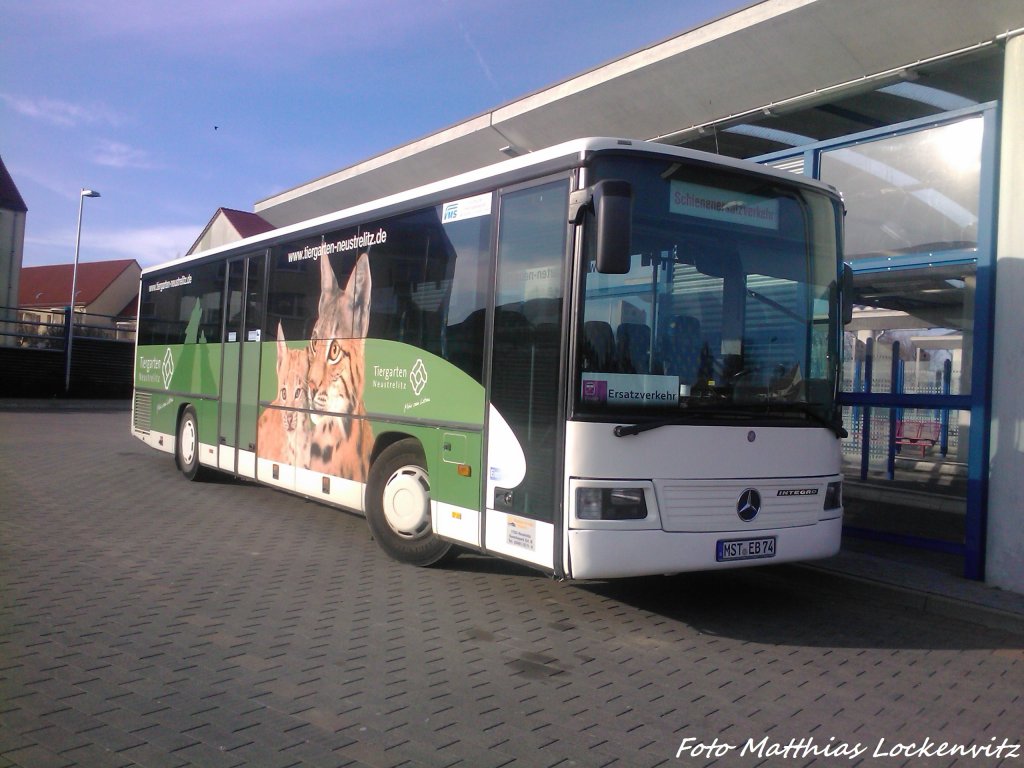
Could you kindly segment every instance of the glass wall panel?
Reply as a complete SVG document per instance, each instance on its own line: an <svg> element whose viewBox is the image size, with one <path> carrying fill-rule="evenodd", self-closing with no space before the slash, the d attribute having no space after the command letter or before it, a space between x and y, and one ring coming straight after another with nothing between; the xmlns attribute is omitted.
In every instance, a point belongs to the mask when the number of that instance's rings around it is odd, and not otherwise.
<svg viewBox="0 0 1024 768"><path fill-rule="evenodd" d="M984 117L980 116L821 152L819 177L842 191L847 206L845 258L854 265L854 320L845 328L842 390L846 393L845 424L851 435L843 443L846 512L844 524L853 531L904 542L929 542L926 546L954 552L966 542L970 411L936 407L948 395L970 395L974 360L983 365L984 352L974 353Z"/></svg>
<svg viewBox="0 0 1024 768"><path fill-rule="evenodd" d="M846 256L852 261L874 257L927 257L939 251L976 250L978 242L979 200L983 118L978 116L950 124L821 152L820 178L842 190L849 211L846 223Z"/></svg>
<svg viewBox="0 0 1024 768"><path fill-rule="evenodd" d="M937 409L900 409L855 406L843 408L844 425L851 435L843 441L844 499L844 525L857 530L955 544L964 543L967 488L967 441L959 425L967 421L967 413Z"/></svg>
<svg viewBox="0 0 1024 768"><path fill-rule="evenodd" d="M853 322L846 326L844 356L843 391L851 393L885 393L930 395L969 394L973 361L973 324L976 265L967 263L855 273L855 309Z"/></svg>

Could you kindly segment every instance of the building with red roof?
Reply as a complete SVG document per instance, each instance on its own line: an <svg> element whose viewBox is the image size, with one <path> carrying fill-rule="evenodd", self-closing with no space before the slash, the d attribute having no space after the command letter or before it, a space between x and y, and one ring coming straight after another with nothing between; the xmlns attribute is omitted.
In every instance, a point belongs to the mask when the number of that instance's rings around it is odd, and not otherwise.
<svg viewBox="0 0 1024 768"><path fill-rule="evenodd" d="M74 302L75 311L113 316L122 315L135 316L141 267L133 258L98 262L84 262L79 264L75 290L76 294ZM70 296L73 274L73 263L22 268L18 304L20 309L61 310L72 303Z"/></svg>
<svg viewBox="0 0 1024 768"><path fill-rule="evenodd" d="M187 253L190 255L272 230L274 226L257 214L228 208L220 207Z"/></svg>
<svg viewBox="0 0 1024 768"><path fill-rule="evenodd" d="M82 318L75 323L91 329L87 335L109 336L114 329L130 333L134 328L137 311L137 301L141 267L134 259L79 263L75 291L74 309ZM73 263L22 268L21 272L18 302L20 320L24 323L48 323L61 324L66 307L71 303L70 295L74 268Z"/></svg>

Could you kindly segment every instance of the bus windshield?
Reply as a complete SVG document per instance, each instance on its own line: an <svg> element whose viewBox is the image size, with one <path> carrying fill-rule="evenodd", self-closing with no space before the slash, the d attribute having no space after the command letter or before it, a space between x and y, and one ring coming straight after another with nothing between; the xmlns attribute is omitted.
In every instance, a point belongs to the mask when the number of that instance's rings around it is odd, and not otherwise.
<svg viewBox="0 0 1024 768"><path fill-rule="evenodd" d="M576 414L610 420L767 419L796 424L833 424L838 360L839 311L836 287L839 264L840 202L827 194L782 180L697 164L630 157L606 157L595 160L589 182L623 178L634 188L630 269L626 274L601 274L585 255L577 359Z"/></svg>

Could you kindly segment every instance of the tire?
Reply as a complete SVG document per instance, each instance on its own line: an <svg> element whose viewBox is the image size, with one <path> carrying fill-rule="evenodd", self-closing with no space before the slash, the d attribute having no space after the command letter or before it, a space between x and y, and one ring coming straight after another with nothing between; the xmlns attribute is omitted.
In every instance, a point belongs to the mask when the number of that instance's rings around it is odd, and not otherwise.
<svg viewBox="0 0 1024 768"><path fill-rule="evenodd" d="M370 468L366 491L366 517L371 533L383 551L398 562L419 566L437 565L455 555L454 545L436 536L432 530L430 515L430 484L422 450L418 441L406 438L384 449Z"/></svg>
<svg viewBox="0 0 1024 768"><path fill-rule="evenodd" d="M199 460L198 422L195 410L192 406L187 406L182 413L179 421L175 446L175 457L178 468L186 478L191 481L201 479L203 473Z"/></svg>

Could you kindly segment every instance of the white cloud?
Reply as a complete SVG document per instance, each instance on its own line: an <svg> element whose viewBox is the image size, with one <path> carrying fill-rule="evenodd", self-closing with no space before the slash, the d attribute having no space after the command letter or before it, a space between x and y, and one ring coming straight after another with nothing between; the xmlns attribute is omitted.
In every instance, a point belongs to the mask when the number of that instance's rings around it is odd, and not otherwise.
<svg viewBox="0 0 1024 768"><path fill-rule="evenodd" d="M132 258L139 262L144 268L183 257L202 231L202 225L167 225L114 230L83 227L80 253L82 261L93 261ZM26 235L26 265L69 263L74 259L74 229L40 235Z"/></svg>
<svg viewBox="0 0 1024 768"><path fill-rule="evenodd" d="M92 252L104 252L106 258L135 258L143 267L150 266L183 257L201 233L203 225L168 225L121 230L97 232L88 238L88 243Z"/></svg>
<svg viewBox="0 0 1024 768"><path fill-rule="evenodd" d="M98 165L121 169L134 169L151 170L160 167L149 159L149 154L145 151L120 142L105 140L98 143L92 159Z"/></svg>
<svg viewBox="0 0 1024 768"><path fill-rule="evenodd" d="M46 97L36 98L6 94L0 94L0 100L4 101L10 109L23 116L61 127L72 127L88 124L106 124L112 126L118 126L124 122L123 116L101 105L84 105Z"/></svg>

